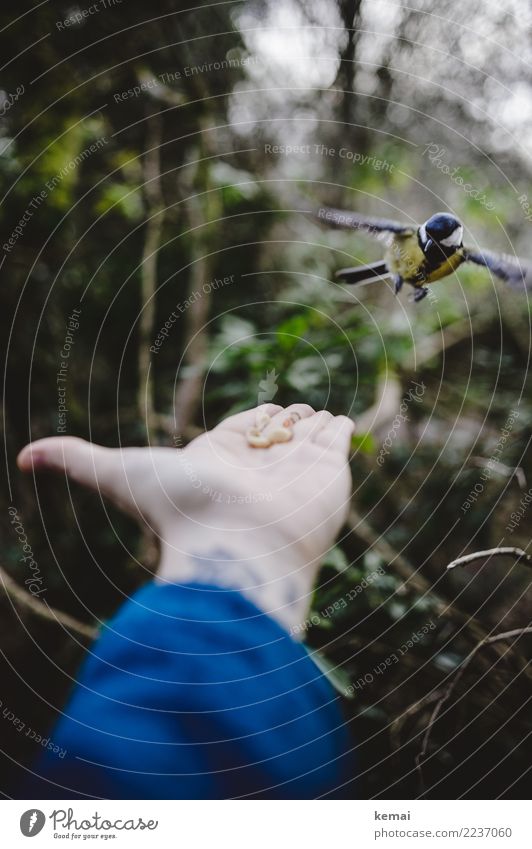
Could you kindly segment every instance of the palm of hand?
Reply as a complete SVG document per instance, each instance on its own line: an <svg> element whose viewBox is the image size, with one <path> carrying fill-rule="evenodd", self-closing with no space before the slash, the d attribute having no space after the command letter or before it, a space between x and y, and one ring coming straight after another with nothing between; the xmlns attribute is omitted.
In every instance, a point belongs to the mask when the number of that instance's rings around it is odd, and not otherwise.
<svg viewBox="0 0 532 849"><path fill-rule="evenodd" d="M350 487L350 475L346 457L353 426L351 421L325 412L317 413L302 404L284 411L268 404L271 415L285 417L292 408L302 417L294 427L294 437L291 442L266 449L252 449L246 442L245 431L255 420L255 410L233 416L193 441L185 449L149 448L107 449L71 437L46 439L33 443L21 452L18 464L25 470L41 467L63 471L73 479L100 492L126 511L146 522L157 532L163 542L184 551L221 539L241 551L277 552L279 556L289 556L297 566L319 559L330 546L346 514Z"/></svg>

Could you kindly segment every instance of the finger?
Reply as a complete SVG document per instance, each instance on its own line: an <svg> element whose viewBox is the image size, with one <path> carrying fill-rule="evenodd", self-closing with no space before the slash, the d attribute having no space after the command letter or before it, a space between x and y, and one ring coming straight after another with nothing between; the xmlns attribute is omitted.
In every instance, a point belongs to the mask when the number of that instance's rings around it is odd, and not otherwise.
<svg viewBox="0 0 532 849"><path fill-rule="evenodd" d="M272 416L272 420L265 429L265 432L282 427L288 427L293 429L295 425L315 415L315 410L310 406L306 404L293 404L283 409Z"/></svg>
<svg viewBox="0 0 532 849"><path fill-rule="evenodd" d="M345 416L335 416L332 420L316 433L314 439L315 443L322 447L335 450L348 457L350 453L351 441L355 428L355 424L353 420Z"/></svg>
<svg viewBox="0 0 532 849"><path fill-rule="evenodd" d="M229 417L218 424L215 429L223 429L235 431L243 433L249 428L255 426L257 421L257 414L264 413L272 417L284 409L279 405L267 403L242 412Z"/></svg>
<svg viewBox="0 0 532 849"><path fill-rule="evenodd" d="M315 441L316 434L323 429L327 424L333 420L333 416L329 411L321 410L311 416L296 423L293 428L294 432L294 437L298 440L306 440Z"/></svg>

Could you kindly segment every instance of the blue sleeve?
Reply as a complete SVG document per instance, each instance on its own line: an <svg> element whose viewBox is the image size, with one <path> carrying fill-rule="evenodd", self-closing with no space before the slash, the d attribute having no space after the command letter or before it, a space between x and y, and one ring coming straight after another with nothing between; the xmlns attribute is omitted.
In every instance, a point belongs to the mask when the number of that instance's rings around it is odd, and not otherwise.
<svg viewBox="0 0 532 849"><path fill-rule="evenodd" d="M345 783L352 778L348 735L335 694L303 647L292 640L279 625L236 591L201 585L164 585L150 583L134 595L105 627L81 669L74 692L49 739L52 747L34 768L40 777L31 794L34 798L73 798L77 797L178 799L245 798L312 798L342 794Z"/></svg>

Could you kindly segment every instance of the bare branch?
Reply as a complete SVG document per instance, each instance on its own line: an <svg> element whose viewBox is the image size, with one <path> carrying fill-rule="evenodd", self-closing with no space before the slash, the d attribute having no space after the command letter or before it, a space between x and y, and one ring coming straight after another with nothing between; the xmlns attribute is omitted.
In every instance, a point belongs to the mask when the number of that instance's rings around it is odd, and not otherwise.
<svg viewBox="0 0 532 849"><path fill-rule="evenodd" d="M404 579L406 586L423 595L430 594L434 601L439 616L452 621L477 641L482 641L487 638L486 630L474 617L462 611L455 605L446 601L435 592L432 585L408 560L404 555L397 551L377 532L373 529L366 519L359 514L353 507L349 513L348 523L353 533L357 536L371 549L377 552L390 567ZM528 678L532 680L532 668L526 667L525 672ZM514 657L523 663L524 659L514 650ZM476 555L469 555L469 559L474 559ZM480 554L490 554L490 552L484 552ZM520 551L518 548L511 551Z"/></svg>
<svg viewBox="0 0 532 849"><path fill-rule="evenodd" d="M514 638L518 639L522 636L532 633L532 626L525 627L516 629L486 637L478 643L464 660L458 669L453 678L440 697L433 710L423 737L421 750L416 757L416 764L422 786L424 786L423 767L423 762L426 756L432 730L437 719L444 705L450 698L457 685L463 676L466 670L475 656L484 646Z"/></svg>
<svg viewBox="0 0 532 849"><path fill-rule="evenodd" d="M520 548L512 547L498 547L490 549L476 552L457 558L447 565L447 570L455 569L458 566L462 567L479 560L484 560L496 556L508 556L514 558L517 562L522 561L527 565L532 567L532 556Z"/></svg>
<svg viewBox="0 0 532 849"><path fill-rule="evenodd" d="M68 614L58 611L47 604L44 600L40 601L25 590L0 566L0 581L7 596L14 606L21 608L26 612L45 620L64 626L68 630L73 631L83 638L92 641L97 637L97 629L83 623Z"/></svg>

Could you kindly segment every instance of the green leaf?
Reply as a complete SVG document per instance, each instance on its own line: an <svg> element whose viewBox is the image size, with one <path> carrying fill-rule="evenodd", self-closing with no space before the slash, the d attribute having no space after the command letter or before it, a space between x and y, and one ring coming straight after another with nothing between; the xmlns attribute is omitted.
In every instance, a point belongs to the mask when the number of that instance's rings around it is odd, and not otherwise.
<svg viewBox="0 0 532 849"><path fill-rule="evenodd" d="M373 454L375 451L375 441L373 435L367 431L366 433L353 435L351 442L351 447L355 450L357 450L365 454Z"/></svg>

